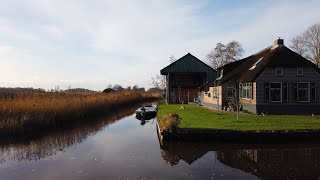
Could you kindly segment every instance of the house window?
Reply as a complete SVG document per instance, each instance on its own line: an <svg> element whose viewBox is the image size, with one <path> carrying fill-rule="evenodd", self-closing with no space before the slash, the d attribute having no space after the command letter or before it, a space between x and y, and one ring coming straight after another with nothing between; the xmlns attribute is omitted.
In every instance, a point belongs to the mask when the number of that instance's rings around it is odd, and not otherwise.
<svg viewBox="0 0 320 180"><path fill-rule="evenodd" d="M283 68L281 67L277 67L276 70L276 75L278 76L282 76L283 74Z"/></svg>
<svg viewBox="0 0 320 180"><path fill-rule="evenodd" d="M213 99L218 99L218 88L217 87L213 87Z"/></svg>
<svg viewBox="0 0 320 180"><path fill-rule="evenodd" d="M282 83L270 83L270 101L273 102L282 102Z"/></svg>
<svg viewBox="0 0 320 180"><path fill-rule="evenodd" d="M251 99L252 97L252 83L242 83L241 90L242 98L244 98Z"/></svg>
<svg viewBox="0 0 320 180"><path fill-rule="evenodd" d="M234 99L235 97L235 91L236 89L232 86L228 86L227 89L227 99Z"/></svg>
<svg viewBox="0 0 320 180"><path fill-rule="evenodd" d="M284 101L288 101L288 83L286 82L284 83L283 84L282 99Z"/></svg>
<svg viewBox="0 0 320 180"><path fill-rule="evenodd" d="M208 93L208 97L211 97L211 95L212 94Z"/></svg>
<svg viewBox="0 0 320 180"><path fill-rule="evenodd" d="M302 67L298 67L297 70L297 74L298 76L302 76L303 74L303 68Z"/></svg>
<svg viewBox="0 0 320 180"><path fill-rule="evenodd" d="M310 97L311 101L316 101L316 83L312 82L311 84L310 82L311 90L311 99Z"/></svg>
<svg viewBox="0 0 320 180"><path fill-rule="evenodd" d="M310 83L306 82L302 83L298 83L298 101L301 102L309 102L310 100Z"/></svg>

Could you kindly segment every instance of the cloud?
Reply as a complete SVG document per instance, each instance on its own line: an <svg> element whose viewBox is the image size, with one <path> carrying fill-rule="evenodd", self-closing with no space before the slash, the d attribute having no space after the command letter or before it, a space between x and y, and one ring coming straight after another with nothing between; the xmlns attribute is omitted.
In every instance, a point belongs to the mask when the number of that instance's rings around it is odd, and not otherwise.
<svg viewBox="0 0 320 180"><path fill-rule="evenodd" d="M224 4L225 8L220 8L219 4L226 2L212 1L174 1L168 0L158 1L136 0L126 1L122 0L116 1L112 0L100 1L71 0L67 1L59 0L25 0L13 1L3 1L0 7L0 71L2 86L33 86L51 88L57 85L64 87L70 85L74 87L78 86L100 90L108 84L120 84L127 86L136 84L149 87L149 81L150 77L159 73L160 69L168 65L170 54L178 58L189 52L203 60L208 52L219 42L226 43L231 40L237 40L243 45L247 56L269 45L279 36L284 37L287 45L292 37L318 21L319 13L317 9L320 3L316 1L280 1L276 3L272 1L255 2L247 3L243 2L236 5Z"/></svg>
<svg viewBox="0 0 320 180"><path fill-rule="evenodd" d="M40 28L41 29L45 32L49 34L49 35L54 37L57 38L62 39L65 34L61 29L55 26L51 25L41 25Z"/></svg>
<svg viewBox="0 0 320 180"><path fill-rule="evenodd" d="M0 17L0 38L2 39L13 40L13 39L17 41L21 40L26 41L33 41L38 39L34 34L20 29L18 26L16 26L7 19L3 18Z"/></svg>

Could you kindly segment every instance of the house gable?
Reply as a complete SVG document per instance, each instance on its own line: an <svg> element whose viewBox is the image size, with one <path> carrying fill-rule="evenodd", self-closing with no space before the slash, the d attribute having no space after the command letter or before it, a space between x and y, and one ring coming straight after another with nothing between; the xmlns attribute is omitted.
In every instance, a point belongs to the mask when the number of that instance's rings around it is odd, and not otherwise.
<svg viewBox="0 0 320 180"><path fill-rule="evenodd" d="M163 75L167 75L170 73L205 73L207 77L207 81L210 82L214 80L216 76L216 70L215 70L200 60L191 54L189 53L169 65L161 70L160 73Z"/></svg>

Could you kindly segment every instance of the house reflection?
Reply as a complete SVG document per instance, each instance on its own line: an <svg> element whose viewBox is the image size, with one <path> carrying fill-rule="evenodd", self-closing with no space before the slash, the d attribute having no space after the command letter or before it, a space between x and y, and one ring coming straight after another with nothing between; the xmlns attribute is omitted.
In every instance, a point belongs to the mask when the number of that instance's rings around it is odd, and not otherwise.
<svg viewBox="0 0 320 180"><path fill-rule="evenodd" d="M161 145L161 155L162 157L165 161L173 166L179 163L180 161L181 160L189 164L191 164L195 161L200 158L204 155L209 151L210 151L210 148L207 143L192 143L174 142L170 142Z"/></svg>
<svg viewBox="0 0 320 180"><path fill-rule="evenodd" d="M230 151L217 151L217 159L224 164L234 168L240 169L255 175L263 179L307 179L319 179L320 175L319 169L320 161L320 147L305 147L303 148L267 149L249 149Z"/></svg>
<svg viewBox="0 0 320 180"><path fill-rule="evenodd" d="M94 119L75 124L69 127L63 128L59 128L45 132L35 137L22 138L16 139L0 139L0 165L8 161L18 161L16 162L31 160L36 160L48 157L54 155L68 147L82 142L87 137L96 133L103 128L127 116L132 115L139 106L135 106L131 107L118 110L114 111L104 118Z"/></svg>
<svg viewBox="0 0 320 180"><path fill-rule="evenodd" d="M262 179L319 179L320 175L320 145L316 144L290 144L274 145L270 144L266 145L255 145L233 144L200 143L177 143L172 142L161 146L161 154L164 160L173 166L178 164L181 161L191 164L199 159L210 151L215 151L217 160L230 167L238 169L257 176Z"/></svg>

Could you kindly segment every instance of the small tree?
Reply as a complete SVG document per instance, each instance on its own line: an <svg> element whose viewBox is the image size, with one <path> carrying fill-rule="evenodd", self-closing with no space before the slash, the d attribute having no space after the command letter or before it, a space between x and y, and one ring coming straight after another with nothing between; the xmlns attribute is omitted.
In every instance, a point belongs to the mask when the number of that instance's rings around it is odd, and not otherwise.
<svg viewBox="0 0 320 180"><path fill-rule="evenodd" d="M138 91L139 87L138 85L134 85L132 88L133 91Z"/></svg>
<svg viewBox="0 0 320 180"><path fill-rule="evenodd" d="M125 89L128 91L131 91L131 86L129 86Z"/></svg>
<svg viewBox="0 0 320 180"><path fill-rule="evenodd" d="M174 55L172 55L168 58L170 59L169 62L172 63L176 61L176 57L175 59Z"/></svg>
<svg viewBox="0 0 320 180"><path fill-rule="evenodd" d="M60 92L60 86L58 85L57 84L54 88L54 92Z"/></svg>
<svg viewBox="0 0 320 180"><path fill-rule="evenodd" d="M163 100L164 98L163 94L165 93L166 85L166 80L165 76L159 75L154 76L156 77L151 77L151 85L155 88L157 88L161 93L162 91L161 96Z"/></svg>
<svg viewBox="0 0 320 180"><path fill-rule="evenodd" d="M125 89L121 86L122 85L116 84L113 86L113 90L114 89L118 91L121 91Z"/></svg>
<svg viewBox="0 0 320 180"><path fill-rule="evenodd" d="M224 88L225 93L223 93L227 95L227 100L229 108L232 108L233 111L236 111L237 115L237 120L239 120L239 113L241 108L241 104L239 94L240 85L236 85L238 84L236 83L232 85L226 85L226 88Z"/></svg>

